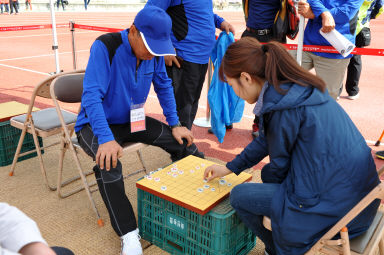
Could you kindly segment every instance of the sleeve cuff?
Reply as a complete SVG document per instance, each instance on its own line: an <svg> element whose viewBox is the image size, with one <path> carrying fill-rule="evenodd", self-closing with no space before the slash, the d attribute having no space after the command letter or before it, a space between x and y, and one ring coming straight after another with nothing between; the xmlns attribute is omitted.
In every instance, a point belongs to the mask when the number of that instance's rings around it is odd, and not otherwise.
<svg viewBox="0 0 384 255"><path fill-rule="evenodd" d="M239 168L241 167L236 166L236 162L235 164L234 161L230 161L232 162L228 162L226 165L227 168L237 175L239 175L244 169Z"/></svg>
<svg viewBox="0 0 384 255"><path fill-rule="evenodd" d="M224 19L216 14L214 14L215 22L215 24L216 28L220 29L221 25L224 20Z"/></svg>
<svg viewBox="0 0 384 255"><path fill-rule="evenodd" d="M113 135L108 135L106 136L102 136L98 137L98 142L99 144L103 144L110 141L115 140Z"/></svg>
<svg viewBox="0 0 384 255"><path fill-rule="evenodd" d="M314 14L316 18L320 17L320 16L323 12L330 11L321 4L315 3L313 1L309 0L308 3L310 4L312 11Z"/></svg>

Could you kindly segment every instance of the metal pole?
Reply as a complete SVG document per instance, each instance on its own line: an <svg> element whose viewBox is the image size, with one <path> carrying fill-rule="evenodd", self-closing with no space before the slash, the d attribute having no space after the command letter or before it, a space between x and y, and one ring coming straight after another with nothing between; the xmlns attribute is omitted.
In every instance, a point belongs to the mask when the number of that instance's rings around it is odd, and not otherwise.
<svg viewBox="0 0 384 255"><path fill-rule="evenodd" d="M303 45L304 33L305 19L301 14L300 17L299 29L298 40L297 57L297 61L300 66L302 63L302 59ZM295 2L296 8L297 10L298 6L299 0L297 0Z"/></svg>
<svg viewBox="0 0 384 255"><path fill-rule="evenodd" d="M74 25L75 25L74 21L70 21L70 28L72 40L72 48L73 64L73 69L76 70L77 57L76 55L75 38L75 30Z"/></svg>
<svg viewBox="0 0 384 255"><path fill-rule="evenodd" d="M211 127L210 118L210 109L208 99L208 97L207 96L206 117L204 118L198 118L194 120L193 124L200 127L207 127L207 128ZM211 59L209 59L208 68L208 82L207 91L209 91L210 84L212 79L212 63Z"/></svg>
<svg viewBox="0 0 384 255"><path fill-rule="evenodd" d="M53 36L53 42L52 49L54 50L55 54L56 70L56 74L60 73L59 56L58 47L57 36L56 27L55 12L54 7L53 0L50 0L50 6L51 20Z"/></svg>

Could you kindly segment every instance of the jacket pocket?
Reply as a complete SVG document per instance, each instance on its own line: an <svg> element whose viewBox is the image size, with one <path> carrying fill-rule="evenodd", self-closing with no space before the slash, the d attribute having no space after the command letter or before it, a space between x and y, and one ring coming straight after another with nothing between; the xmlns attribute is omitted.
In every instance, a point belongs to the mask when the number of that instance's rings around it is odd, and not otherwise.
<svg viewBox="0 0 384 255"><path fill-rule="evenodd" d="M303 197L293 193L292 193L290 194L289 195L289 199L293 208L301 208L301 209L314 207L315 206L319 203L320 199L320 195L318 194L308 197Z"/></svg>

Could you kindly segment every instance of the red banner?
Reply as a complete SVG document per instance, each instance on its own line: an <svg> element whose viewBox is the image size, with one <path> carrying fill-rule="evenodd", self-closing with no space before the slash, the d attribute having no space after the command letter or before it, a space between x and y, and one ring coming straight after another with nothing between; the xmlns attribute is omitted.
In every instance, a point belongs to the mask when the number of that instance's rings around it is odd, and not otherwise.
<svg viewBox="0 0 384 255"><path fill-rule="evenodd" d="M108 32L119 32L124 29L111 28L101 27L96 26L82 25L78 24L74 24L74 28L89 30L97 31Z"/></svg>
<svg viewBox="0 0 384 255"><path fill-rule="evenodd" d="M47 29L52 28L52 24L46 24L44 25L36 25L18 26L0 27L0 32L9 31L37 30L38 29ZM355 48L352 54L363 55L380 56L384 56L384 49L368 48ZM303 46L303 51L317 52L330 53L338 53L334 47L330 46L306 45ZM97 31L106 32L118 32L122 30L117 28L112 28L93 26L86 25L74 24L74 28ZM297 44L282 44L289 50L297 50ZM70 24L57 24L56 27L59 28L68 28Z"/></svg>
<svg viewBox="0 0 384 255"><path fill-rule="evenodd" d="M362 55L383 56L384 56L384 49L366 48L355 48L351 54ZM317 52L330 53L336 53L338 54L337 50L333 47L331 46L327 46L307 45L303 45L303 51ZM297 50L297 44L283 44L287 49L288 50Z"/></svg>
<svg viewBox="0 0 384 255"><path fill-rule="evenodd" d="M36 25L18 26L0 27L0 32L11 31L16 31L31 30L44 29L48 29L52 28L52 25L50 24L46 24L44 25ZM70 26L67 24L57 24L56 27L59 28L67 28Z"/></svg>

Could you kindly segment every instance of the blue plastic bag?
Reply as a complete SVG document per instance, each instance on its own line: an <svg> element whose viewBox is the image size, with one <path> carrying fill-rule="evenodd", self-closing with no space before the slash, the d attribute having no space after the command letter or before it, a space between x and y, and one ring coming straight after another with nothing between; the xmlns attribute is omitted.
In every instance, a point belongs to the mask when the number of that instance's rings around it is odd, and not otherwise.
<svg viewBox="0 0 384 255"><path fill-rule="evenodd" d="M226 124L227 126L240 121L242 117L244 108L244 100L238 97L233 90L227 83L220 81L218 74L222 59L229 45L235 41L232 33L227 34L226 32L222 32L219 37L211 54L211 59L214 66L214 71L208 94L208 100L211 110L211 124L213 132L221 143L223 142L226 131Z"/></svg>

